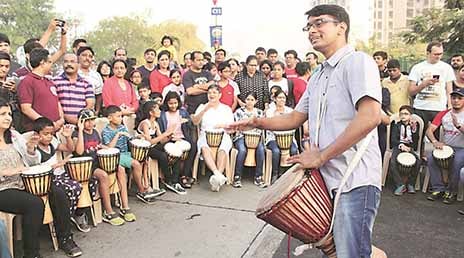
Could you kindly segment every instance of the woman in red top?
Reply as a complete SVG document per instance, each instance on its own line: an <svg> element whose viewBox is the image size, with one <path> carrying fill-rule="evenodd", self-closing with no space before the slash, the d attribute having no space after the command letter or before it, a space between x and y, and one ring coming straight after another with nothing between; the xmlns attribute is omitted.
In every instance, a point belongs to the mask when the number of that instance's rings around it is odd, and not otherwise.
<svg viewBox="0 0 464 258"><path fill-rule="evenodd" d="M299 101L306 89L308 81L311 75L311 71L310 64L307 62L301 62L296 65L296 73L298 74L298 78L294 79L294 84L293 93L295 101L295 106Z"/></svg>
<svg viewBox="0 0 464 258"><path fill-rule="evenodd" d="M129 82L123 78L127 70L127 63L122 60L115 60L112 65L112 68L114 75L108 79L104 82L102 94L103 98L103 103L105 107L112 105L119 106L122 110L123 115L133 114L138 108L138 102L137 97L133 88Z"/></svg>
<svg viewBox="0 0 464 258"><path fill-rule="evenodd" d="M166 50L164 50L159 53L157 57L158 61L157 69L153 70L150 75L149 80L152 93L156 92L161 93L162 93L164 88L172 82L169 76L170 72L169 67L171 56L170 52Z"/></svg>

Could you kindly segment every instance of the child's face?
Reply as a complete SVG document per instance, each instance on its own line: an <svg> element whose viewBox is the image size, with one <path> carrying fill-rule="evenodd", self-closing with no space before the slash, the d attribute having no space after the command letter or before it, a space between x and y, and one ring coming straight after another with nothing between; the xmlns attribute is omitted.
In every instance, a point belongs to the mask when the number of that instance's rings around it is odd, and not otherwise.
<svg viewBox="0 0 464 258"><path fill-rule="evenodd" d="M246 97L245 102L247 108L253 108L255 106L256 100L254 97L255 96L250 95Z"/></svg>
<svg viewBox="0 0 464 258"><path fill-rule="evenodd" d="M169 110L170 111L176 111L178 106L178 102L176 98L172 98L167 102Z"/></svg>
<svg viewBox="0 0 464 258"><path fill-rule="evenodd" d="M161 111L158 106L156 106L151 110L150 114L157 119L160 117L161 113Z"/></svg>
<svg viewBox="0 0 464 258"><path fill-rule="evenodd" d="M40 139L39 138L39 143L43 145L49 145L51 142L53 138L54 132L54 127L52 126L48 126L39 131L39 135Z"/></svg>
<svg viewBox="0 0 464 258"><path fill-rule="evenodd" d="M400 116L400 120L403 122L409 122L411 118L411 114L408 110L402 109L404 110L401 110L399 114Z"/></svg>
<svg viewBox="0 0 464 258"><path fill-rule="evenodd" d="M119 126L122 122L122 113L123 112L119 111L117 112L116 112L108 116L108 118L109 122L113 124L114 125Z"/></svg>
<svg viewBox="0 0 464 258"><path fill-rule="evenodd" d="M131 77L131 80L133 84L138 85L142 82L142 77L140 73L138 72L134 72Z"/></svg>
<svg viewBox="0 0 464 258"><path fill-rule="evenodd" d="M84 130L89 131L93 130L95 126L95 119L87 119L84 123Z"/></svg>
<svg viewBox="0 0 464 258"><path fill-rule="evenodd" d="M149 89L145 88L140 88L142 89L138 89L140 90L138 91L141 98L142 99L144 100L149 99L150 95L150 93L151 93Z"/></svg>
<svg viewBox="0 0 464 258"><path fill-rule="evenodd" d="M176 72L177 73L174 73L171 77L172 82L176 85L180 85L181 83L181 76L180 74Z"/></svg>

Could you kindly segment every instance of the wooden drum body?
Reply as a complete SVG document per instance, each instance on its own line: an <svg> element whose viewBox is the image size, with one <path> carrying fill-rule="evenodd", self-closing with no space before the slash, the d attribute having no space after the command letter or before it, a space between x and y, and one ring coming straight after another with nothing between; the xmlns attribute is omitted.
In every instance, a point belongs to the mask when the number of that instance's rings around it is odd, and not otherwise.
<svg viewBox="0 0 464 258"><path fill-rule="evenodd" d="M151 146L151 144L149 141L141 139L134 139L129 142L129 146L132 158L140 162L144 162L146 159L148 155L149 150Z"/></svg>
<svg viewBox="0 0 464 258"><path fill-rule="evenodd" d="M401 176L409 177L407 176L411 175L411 173L413 170L415 166L417 161L416 157L412 154L408 152L401 152L397 157L398 170Z"/></svg>
<svg viewBox="0 0 464 258"><path fill-rule="evenodd" d="M99 163L99 167L107 172L110 184L110 192L111 194L116 193L120 191L119 188L117 181L116 173L114 173L118 170L120 157L120 153L119 149L115 148L109 148L107 149L101 149L97 151L97 156Z"/></svg>
<svg viewBox="0 0 464 258"><path fill-rule="evenodd" d="M452 147L448 146L443 146L443 149L434 149L432 153L432 155L435 161L442 171L442 179L444 183L448 183L449 179L449 174L448 170L449 170L453 161L455 153Z"/></svg>
<svg viewBox="0 0 464 258"><path fill-rule="evenodd" d="M294 133L295 131L293 130L291 131L275 131L274 133L277 145L280 149L281 153L280 167L288 167L292 165L292 164L286 162L286 161L290 156L290 150L293 140Z"/></svg>
<svg viewBox="0 0 464 258"><path fill-rule="evenodd" d="M333 212L333 206L324 181L319 171L314 170L306 174L304 170L300 170L293 172L298 168L294 166L273 184L272 184L263 197L259 202L256 212L257 217L286 233L300 240L305 243L315 243L322 239L329 231ZM336 257L336 251L332 234L328 239L320 248L324 253L330 257Z"/></svg>
<svg viewBox="0 0 464 258"><path fill-rule="evenodd" d="M50 190L52 180L53 172L53 167L46 165L39 165L30 167L25 171L21 173L21 177L25 187L26 191L41 198L45 204L44 217L43 224L48 224L53 222L53 218L48 198L48 194Z"/></svg>
<svg viewBox="0 0 464 258"><path fill-rule="evenodd" d="M245 145L247 148L247 153L244 165L252 167L256 166L256 158L255 153L256 155L256 149L258 146L260 142L261 138L261 133L256 131L247 131L243 132L244 137Z"/></svg>
<svg viewBox="0 0 464 258"><path fill-rule="evenodd" d="M205 130L207 143L211 150L212 154L214 160L216 160L218 149L222 141L223 135L224 135L224 131L222 129L218 130Z"/></svg>
<svg viewBox="0 0 464 258"><path fill-rule="evenodd" d="M91 177L92 173L93 157L78 157L76 158L72 158L66 163L65 168L70 177L75 180L79 182L82 186L82 190L77 206L79 208L90 207L93 203L90 192L89 185L89 181Z"/></svg>

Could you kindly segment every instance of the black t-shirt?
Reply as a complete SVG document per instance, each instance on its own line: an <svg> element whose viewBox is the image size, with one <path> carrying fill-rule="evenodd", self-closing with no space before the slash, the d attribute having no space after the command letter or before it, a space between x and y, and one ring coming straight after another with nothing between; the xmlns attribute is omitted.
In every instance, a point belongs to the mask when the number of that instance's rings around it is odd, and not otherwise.
<svg viewBox="0 0 464 258"><path fill-rule="evenodd" d="M144 65L141 66L136 69L142 74L142 84L144 85L148 85L149 87L150 83L149 78L150 74L155 68L152 70L151 71L147 69Z"/></svg>
<svg viewBox="0 0 464 258"><path fill-rule="evenodd" d="M187 93L187 89L191 87L196 84L206 83L213 80L212 75L207 71L203 70L199 73L188 70L183 76L183 84ZM187 107L188 114L193 114L199 105L209 102L206 91L204 94L196 95L190 95L186 94L185 99L185 103Z"/></svg>
<svg viewBox="0 0 464 258"><path fill-rule="evenodd" d="M93 129L93 133L89 134L84 131L83 133L84 141L84 152L81 156L91 156L95 161L97 156L96 153L97 149L98 151L98 146L101 142L101 139L99 134L97 130ZM75 130L72 135L72 138L78 138L78 132L79 131Z"/></svg>

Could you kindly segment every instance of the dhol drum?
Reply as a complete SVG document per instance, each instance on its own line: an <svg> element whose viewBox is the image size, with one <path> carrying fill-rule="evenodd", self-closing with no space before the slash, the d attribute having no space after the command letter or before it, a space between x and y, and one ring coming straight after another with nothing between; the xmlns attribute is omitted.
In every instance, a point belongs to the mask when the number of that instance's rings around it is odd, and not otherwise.
<svg viewBox="0 0 464 258"><path fill-rule="evenodd" d="M75 157L77 158L72 158L65 164L65 169L71 178L79 182L82 186L82 190L77 206L78 208L89 207L93 204L92 199L90 194L89 183L92 173L93 157Z"/></svg>
<svg viewBox="0 0 464 258"><path fill-rule="evenodd" d="M129 142L129 145L132 158L140 162L144 162L146 159L148 155L149 150L152 144L148 141L143 139L134 139Z"/></svg>
<svg viewBox="0 0 464 258"><path fill-rule="evenodd" d="M214 160L216 160L218 149L222 141L222 140L224 134L224 130L222 129L216 129L212 130L205 130L207 143L211 150L213 157Z"/></svg>
<svg viewBox="0 0 464 258"><path fill-rule="evenodd" d="M443 148L441 149L434 149L432 153L432 155L435 161L442 171L442 179L444 183L448 183L449 179L449 173L448 171L453 161L455 153L452 147L448 146L443 146Z"/></svg>
<svg viewBox="0 0 464 258"><path fill-rule="evenodd" d="M256 212L256 216L261 219L284 232L308 244L320 241L329 231L332 218L333 206L324 181L319 171L315 169L308 173L294 165L288 172L283 174L274 184L273 183L259 202ZM336 251L332 234L319 248L327 255L332 258L336 257Z"/></svg>
<svg viewBox="0 0 464 258"><path fill-rule="evenodd" d="M406 152L401 152L397 157L398 170L401 176L402 176L406 177L410 175L413 170L415 166L417 161L416 157L412 153Z"/></svg>
<svg viewBox="0 0 464 258"><path fill-rule="evenodd" d="M182 151L182 153L181 160L183 161L187 160L189 152L191 148L191 144L187 141L183 140L179 140L175 142L176 147Z"/></svg>
<svg viewBox="0 0 464 258"><path fill-rule="evenodd" d="M175 143L169 142L164 145L165 152L167 153L168 159L168 163L169 165L173 165L176 161L180 159L183 154L183 152Z"/></svg>
<svg viewBox="0 0 464 258"><path fill-rule="evenodd" d="M261 138L261 132L258 130L251 130L249 131L245 131L243 132L245 144L247 148L247 153L244 164L246 166L252 167L256 166L256 160L255 156L256 150L260 142Z"/></svg>
<svg viewBox="0 0 464 258"><path fill-rule="evenodd" d="M45 205L43 224L48 224L53 222L53 218L51 210L49 203L48 196L50 189L52 180L53 172L53 167L46 165L39 165L30 167L25 171L21 173L21 177L25 187L26 191L41 198Z"/></svg>
<svg viewBox="0 0 464 258"><path fill-rule="evenodd" d="M275 138L278 146L280 148L281 154L280 166L283 167L288 167L293 165L291 164L286 162L287 158L291 157L290 156L290 150L293 140L295 130L290 130L292 131L274 131Z"/></svg>
<svg viewBox="0 0 464 258"><path fill-rule="evenodd" d="M115 193L119 192L119 187L117 182L116 173L115 173L118 169L120 157L120 153L119 149L115 148L108 148L106 149L101 149L97 151L97 156L100 168L104 170L108 173L108 177L110 182L110 193Z"/></svg>

